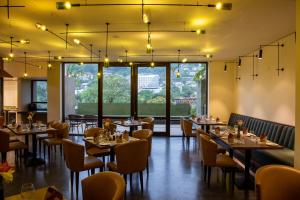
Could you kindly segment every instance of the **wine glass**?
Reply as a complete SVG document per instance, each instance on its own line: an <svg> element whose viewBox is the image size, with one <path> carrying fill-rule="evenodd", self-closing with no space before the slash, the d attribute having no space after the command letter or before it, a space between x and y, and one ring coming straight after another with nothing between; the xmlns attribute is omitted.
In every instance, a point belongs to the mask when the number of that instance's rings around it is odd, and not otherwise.
<svg viewBox="0 0 300 200"><path fill-rule="evenodd" d="M23 185L22 183L21 192L21 198L24 200L33 200L34 198L34 194L35 188L33 183L24 183Z"/></svg>

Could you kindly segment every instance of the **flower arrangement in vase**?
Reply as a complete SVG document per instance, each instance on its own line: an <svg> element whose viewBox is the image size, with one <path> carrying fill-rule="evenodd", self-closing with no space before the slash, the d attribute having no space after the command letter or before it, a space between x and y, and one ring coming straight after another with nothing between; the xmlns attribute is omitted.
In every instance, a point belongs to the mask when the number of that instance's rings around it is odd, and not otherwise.
<svg viewBox="0 0 300 200"><path fill-rule="evenodd" d="M33 127L33 119L34 113L32 112L28 112L28 117L27 115L28 122L30 126L31 130Z"/></svg>
<svg viewBox="0 0 300 200"><path fill-rule="evenodd" d="M3 181L7 183L11 183L13 181L13 177L14 169L12 166L8 166L10 165L6 162L5 162L1 164L0 165L0 200L4 200L4 192Z"/></svg>

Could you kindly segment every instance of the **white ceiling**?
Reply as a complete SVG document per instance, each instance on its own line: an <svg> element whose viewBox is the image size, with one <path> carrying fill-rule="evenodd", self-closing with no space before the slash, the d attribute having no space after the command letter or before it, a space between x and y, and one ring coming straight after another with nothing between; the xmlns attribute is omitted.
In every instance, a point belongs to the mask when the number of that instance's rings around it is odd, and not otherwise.
<svg viewBox="0 0 300 200"><path fill-rule="evenodd" d="M266 44L295 31L296 22L295 0L229 0L223 2L230 2L234 5L232 11L218 11L213 8L201 7L175 7L149 6L145 9L151 13L151 29L170 30L185 30L206 29L206 35L197 35L193 33L151 33L154 54L161 54L174 55L170 57L153 57L158 61L177 61L177 50L181 49L181 55L194 55L209 53L213 54L213 60L224 60L235 59L240 55L244 55L258 48L260 44ZM10 13L10 19L7 20L6 9L0 7L0 39L8 41L10 36L20 39L25 38L31 41L29 45L16 45L13 50L17 57L22 57L25 50L29 56L44 56L47 61L47 51L50 50L52 55L69 56L67 57L90 56L89 52L82 47L73 44L66 51L64 41L57 38L49 33L38 30L35 26L36 22L44 24L52 31L64 37L66 23L70 24L69 31L106 31L106 22L110 23L109 30L147 30L147 26L142 21L140 6L98 7L81 7L68 10L56 10L56 0L10 0L11 5L25 5L25 8L11 8ZM146 54L147 33L111 33L109 37L108 52L110 59L116 61L119 56L125 55L125 49L129 50L129 55L140 55ZM75 38L80 39L87 46L92 43L96 52L100 49L105 52L105 32L95 34L69 34L70 42ZM197 0L144 0L145 3L197 3ZM141 0L103 0L101 3L141 3ZM10 48L10 44L0 44L0 54L7 55ZM100 3L96 0L72 0L71 3ZM150 61L152 57L133 57L128 60ZM188 57L188 61L199 61L206 59L202 57ZM198 0L199 4L213 3L217 0ZM5 5L7 1L0 1L0 5ZM69 60L83 60L74 58Z"/></svg>

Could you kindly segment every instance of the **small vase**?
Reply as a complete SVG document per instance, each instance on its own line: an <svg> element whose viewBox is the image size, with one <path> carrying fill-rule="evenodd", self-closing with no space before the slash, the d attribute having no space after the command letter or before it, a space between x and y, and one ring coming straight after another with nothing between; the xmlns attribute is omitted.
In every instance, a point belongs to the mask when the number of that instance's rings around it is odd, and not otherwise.
<svg viewBox="0 0 300 200"><path fill-rule="evenodd" d="M4 200L4 189L3 178L0 174L0 200Z"/></svg>

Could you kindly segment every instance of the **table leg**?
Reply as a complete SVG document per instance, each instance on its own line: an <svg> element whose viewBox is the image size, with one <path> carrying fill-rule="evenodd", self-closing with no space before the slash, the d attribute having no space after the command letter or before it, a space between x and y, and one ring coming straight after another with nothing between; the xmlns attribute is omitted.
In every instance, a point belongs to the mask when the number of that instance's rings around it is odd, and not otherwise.
<svg viewBox="0 0 300 200"><path fill-rule="evenodd" d="M249 188L250 180L250 170L251 154L251 150L247 149L245 151L245 165L244 178L244 182L243 184L245 189L248 189Z"/></svg>
<svg viewBox="0 0 300 200"><path fill-rule="evenodd" d="M208 133L209 133L210 127L210 125L206 124L205 127L205 132Z"/></svg>
<svg viewBox="0 0 300 200"><path fill-rule="evenodd" d="M110 151L110 162L114 162L115 158L115 155L114 148L111 148Z"/></svg>
<svg viewBox="0 0 300 200"><path fill-rule="evenodd" d="M27 166L37 166L45 164L45 161L43 159L39 158L37 158L37 141L36 134L32 134L32 158L28 159Z"/></svg>
<svg viewBox="0 0 300 200"><path fill-rule="evenodd" d="M132 134L134 130L134 127L132 126L130 126L130 130L129 134L132 138Z"/></svg>

